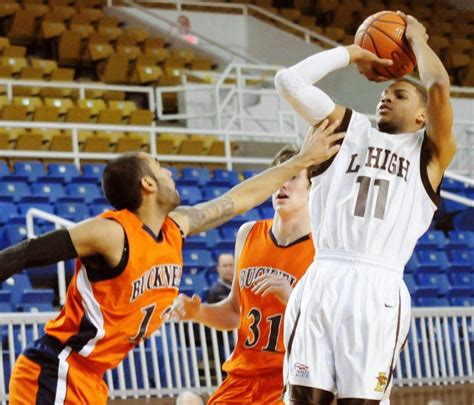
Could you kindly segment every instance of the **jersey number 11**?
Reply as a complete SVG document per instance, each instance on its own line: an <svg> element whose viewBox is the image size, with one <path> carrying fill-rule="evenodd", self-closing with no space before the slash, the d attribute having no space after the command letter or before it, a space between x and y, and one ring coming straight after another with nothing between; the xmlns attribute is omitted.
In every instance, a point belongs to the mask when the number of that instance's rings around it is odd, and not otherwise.
<svg viewBox="0 0 474 405"><path fill-rule="evenodd" d="M372 179L366 176L359 176L356 178L356 182L360 183L359 189L355 206L354 215L360 217L364 217L366 209L369 191ZM378 191L375 208L374 217L379 219L383 219L384 217L390 181L383 179L374 179L374 186L378 187Z"/></svg>

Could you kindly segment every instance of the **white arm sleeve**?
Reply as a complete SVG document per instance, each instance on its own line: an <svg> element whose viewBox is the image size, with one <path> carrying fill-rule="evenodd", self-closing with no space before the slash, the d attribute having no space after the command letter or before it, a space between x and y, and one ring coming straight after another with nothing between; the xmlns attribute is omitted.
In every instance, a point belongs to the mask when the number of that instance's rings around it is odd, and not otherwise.
<svg viewBox="0 0 474 405"><path fill-rule="evenodd" d="M332 71L345 67L349 64L350 57L346 47L338 47L330 50L321 52L311 56L291 67L286 69L280 70L275 77L275 86L278 94L290 104L297 114L310 124L314 125L321 121L334 111L336 105L331 98L324 92L313 85Z"/></svg>

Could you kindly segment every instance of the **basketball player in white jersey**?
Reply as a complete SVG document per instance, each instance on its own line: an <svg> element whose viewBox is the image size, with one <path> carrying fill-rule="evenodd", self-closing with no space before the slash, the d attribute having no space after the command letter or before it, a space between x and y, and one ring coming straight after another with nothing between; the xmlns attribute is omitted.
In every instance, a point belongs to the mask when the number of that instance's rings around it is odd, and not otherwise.
<svg viewBox="0 0 474 405"><path fill-rule="evenodd" d="M285 336L287 353L286 381L287 385L286 400L288 404L330 404L337 392L337 403L346 405L378 404L389 396L395 362L408 333L410 317L410 298L402 279L403 269L413 251L417 240L428 229L439 200L439 187L445 170L454 156L456 147L452 129L452 111L450 103L449 77L440 60L428 45L425 28L415 18L399 13L407 22L406 37L416 56L422 87L403 80L395 82L382 93L377 109L377 128L372 128L368 117L334 103L325 93L313 85L329 73L353 63L372 81L386 80L373 72L374 65L388 66L392 61L383 60L355 45L320 52L277 74L275 82L279 94L310 124L317 125L322 119L339 120L346 135L336 156L321 165L319 172L312 180L310 199L311 226L316 250L315 260L303 279L294 290L287 308Z"/></svg>

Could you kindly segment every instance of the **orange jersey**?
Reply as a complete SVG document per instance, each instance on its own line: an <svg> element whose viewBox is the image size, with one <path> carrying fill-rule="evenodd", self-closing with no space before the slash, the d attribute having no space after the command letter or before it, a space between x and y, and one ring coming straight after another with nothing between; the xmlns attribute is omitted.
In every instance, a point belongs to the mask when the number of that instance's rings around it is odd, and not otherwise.
<svg viewBox="0 0 474 405"><path fill-rule="evenodd" d="M127 241L123 256L128 257L128 261L122 264L120 274L113 274L114 270L92 271L84 265L88 258L77 259L76 270L67 292L66 305L57 318L47 323L45 330L47 334L54 337L88 360L86 364L102 371L117 366L130 350L142 339L147 337L162 325L161 314L170 306L177 295L182 273L182 236L179 228L173 220L166 218L158 238L134 214L127 210L105 212L99 217L112 219L121 224L125 231Z"/></svg>
<svg viewBox="0 0 474 405"><path fill-rule="evenodd" d="M315 252L311 237L308 235L285 247L278 245L271 231L273 220L262 220L255 223L248 235L237 263L241 319L238 330L238 339L234 351L228 361L224 364L223 369L230 374L249 376L281 371L283 366L284 347L283 338L283 324L286 305L282 304L273 294L262 297L255 295L251 290L257 277L265 273L276 274L286 278L293 287L303 275L313 260Z"/></svg>

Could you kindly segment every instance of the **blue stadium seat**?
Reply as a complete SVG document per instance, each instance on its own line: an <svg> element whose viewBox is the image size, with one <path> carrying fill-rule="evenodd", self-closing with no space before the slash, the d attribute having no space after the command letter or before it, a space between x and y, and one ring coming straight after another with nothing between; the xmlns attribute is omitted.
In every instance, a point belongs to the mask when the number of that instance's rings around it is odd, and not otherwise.
<svg viewBox="0 0 474 405"><path fill-rule="evenodd" d="M221 239L222 240L231 241L235 241L239 228L239 227L232 226L228 224L227 224L219 228Z"/></svg>
<svg viewBox="0 0 474 405"><path fill-rule="evenodd" d="M447 256L445 252L440 252L425 250L417 251L419 265L417 273L421 272L426 273L438 273L446 271L449 267L449 262Z"/></svg>
<svg viewBox="0 0 474 405"><path fill-rule="evenodd" d="M54 310L52 303L54 298L54 291L51 289L28 289L24 290L21 298L20 305L24 312L45 312Z"/></svg>
<svg viewBox="0 0 474 405"><path fill-rule="evenodd" d="M415 273L420 265L417 256L415 252L414 251L412 255L410 258L405 267L405 273Z"/></svg>
<svg viewBox="0 0 474 405"><path fill-rule="evenodd" d="M417 248L424 250L439 250L444 248L446 244L446 238L443 233L444 232L438 231L428 231L418 240L417 244Z"/></svg>
<svg viewBox="0 0 474 405"><path fill-rule="evenodd" d="M224 185L232 187L238 184L240 181L239 173L238 172L234 170L214 169L213 174L213 176L210 183L208 181L208 184L212 184L214 182L219 182Z"/></svg>
<svg viewBox="0 0 474 405"><path fill-rule="evenodd" d="M197 185L204 186L210 179L210 174L209 169L205 168L186 168L186 167L182 169L182 173L181 178L183 180L188 180L192 181L194 180Z"/></svg>
<svg viewBox="0 0 474 405"><path fill-rule="evenodd" d="M94 217L99 215L106 211L110 210L111 208L109 204L96 204L94 203L89 206L90 210L90 215Z"/></svg>
<svg viewBox="0 0 474 405"><path fill-rule="evenodd" d="M465 195L470 199L474 199L474 187L470 187L465 190Z"/></svg>
<svg viewBox="0 0 474 405"><path fill-rule="evenodd" d="M11 292L11 304L13 309L16 310L19 304L24 290L32 288L30 281L25 271L17 274L7 279L4 283L3 281L2 289Z"/></svg>
<svg viewBox="0 0 474 405"><path fill-rule="evenodd" d="M213 199L218 197L226 193L229 189L230 188L224 187L208 187L203 190L203 198L205 201Z"/></svg>
<svg viewBox="0 0 474 405"><path fill-rule="evenodd" d="M469 250L454 250L450 252L451 262L450 268L451 272L465 272L474 271L474 252Z"/></svg>
<svg viewBox="0 0 474 405"><path fill-rule="evenodd" d="M28 182L33 183L39 178L37 177L46 175L45 171L44 166L41 162L37 161L27 161L23 162L16 162L14 165L14 175L22 175L28 177Z"/></svg>
<svg viewBox="0 0 474 405"><path fill-rule="evenodd" d="M243 169L242 174L245 180L252 177L261 172L257 170L244 170Z"/></svg>
<svg viewBox="0 0 474 405"><path fill-rule="evenodd" d="M6 225L4 227L3 240L1 244L2 248L4 248L15 244L27 238L27 231L26 226L24 222L24 217L23 219L23 223L11 223L11 221Z"/></svg>
<svg viewBox="0 0 474 405"><path fill-rule="evenodd" d="M13 310L11 303L11 291L5 290L0 290L0 312L12 312Z"/></svg>
<svg viewBox="0 0 474 405"><path fill-rule="evenodd" d="M257 221L261 219L260 213L257 209L253 209L241 215L239 215L231 219L229 222L232 225L236 224L240 225L246 222L253 221Z"/></svg>
<svg viewBox="0 0 474 405"><path fill-rule="evenodd" d="M416 283L413 275L411 274L404 274L403 279L411 295L412 295L416 292L417 288L417 284Z"/></svg>
<svg viewBox="0 0 474 405"><path fill-rule="evenodd" d="M177 168L173 166L163 166L172 173L172 178L176 181L180 178L179 173Z"/></svg>
<svg viewBox="0 0 474 405"><path fill-rule="evenodd" d="M217 272L215 267L211 267L206 270L206 277L209 286L213 286L211 285L218 280L219 276L219 275Z"/></svg>
<svg viewBox="0 0 474 405"><path fill-rule="evenodd" d="M261 207L263 208L259 208L261 218L264 219L272 219L274 216L274 211L273 207Z"/></svg>
<svg viewBox="0 0 474 405"><path fill-rule="evenodd" d="M17 207L16 205L11 202L1 202L0 200L0 225L7 223L10 219L18 216Z"/></svg>
<svg viewBox="0 0 474 405"><path fill-rule="evenodd" d="M474 250L474 232L464 231L451 231L449 233L448 248L450 251L458 249L469 249L469 248Z"/></svg>
<svg viewBox="0 0 474 405"><path fill-rule="evenodd" d="M215 246L219 240L219 235L217 229L209 229L211 230L203 231L198 234L187 237L185 241L185 248L194 249L202 249L211 248Z"/></svg>
<svg viewBox="0 0 474 405"><path fill-rule="evenodd" d="M81 202L81 199L69 197L65 197L58 200L58 202L55 209L58 216L62 217L74 222L79 222L89 217L90 216L89 211L86 205Z"/></svg>
<svg viewBox="0 0 474 405"><path fill-rule="evenodd" d="M0 161L0 179L4 176L9 176L11 173L8 165L6 162Z"/></svg>
<svg viewBox="0 0 474 405"><path fill-rule="evenodd" d="M14 202L19 202L23 197L31 195L30 190L26 182L11 181L7 181L1 180L0 183L0 198L4 201L10 200Z"/></svg>
<svg viewBox="0 0 474 405"><path fill-rule="evenodd" d="M65 196L65 191L63 185L61 184L50 182L35 182L31 187L32 192L33 196L44 197L48 197L49 201L55 203L57 199Z"/></svg>
<svg viewBox="0 0 474 405"><path fill-rule="evenodd" d="M196 249L197 250L183 250L183 258L185 270L186 271L191 274L200 270L208 267L213 265L214 263L211 253L209 251Z"/></svg>
<svg viewBox="0 0 474 405"><path fill-rule="evenodd" d="M446 177L444 177L441 184L441 189L444 190L456 193L461 192L462 192L467 189L467 185L463 182Z"/></svg>
<svg viewBox="0 0 474 405"><path fill-rule="evenodd" d="M433 274L427 273L420 273L415 275L415 279L418 286L418 290L423 289L437 289L438 295L442 296L446 295L450 288L450 283L446 274L434 273Z"/></svg>
<svg viewBox="0 0 474 405"><path fill-rule="evenodd" d="M35 208L52 214L54 211L53 207L48 201L48 197L25 197L18 205L18 210L22 216L26 216L26 214L30 208Z"/></svg>
<svg viewBox="0 0 474 405"><path fill-rule="evenodd" d="M474 301L474 293L472 287L470 288L454 288L450 290L447 296L448 300L450 301L451 305L462 306L471 306Z"/></svg>
<svg viewBox="0 0 474 405"><path fill-rule="evenodd" d="M50 163L48 166L48 173L56 177L63 177L63 182L68 183L72 180L73 177L79 176L79 172L77 168L74 164L70 163Z"/></svg>
<svg viewBox="0 0 474 405"><path fill-rule="evenodd" d="M86 183L74 183L66 185L66 191L69 196L74 197L79 197L83 199L86 204L90 204L94 199L102 197L102 192L100 188L96 184Z"/></svg>
<svg viewBox="0 0 474 405"><path fill-rule="evenodd" d="M183 272L180 289L180 292L184 292L182 291L185 290L186 295L199 294L202 299L209 288L208 281L206 275L206 268L197 269L192 267L191 271L187 271L187 269Z"/></svg>
<svg viewBox="0 0 474 405"><path fill-rule="evenodd" d="M446 198L442 198L442 209L444 212L451 213L458 213L464 210L466 207L465 205L455 201Z"/></svg>
<svg viewBox="0 0 474 405"><path fill-rule="evenodd" d="M186 205L194 205L201 201L202 201L202 195L200 189L196 186L179 186L178 189L181 201L181 204Z"/></svg>
<svg viewBox="0 0 474 405"><path fill-rule="evenodd" d="M468 231L474 231L474 207L471 207L464 209L461 213L455 216L454 221L455 226L457 230Z"/></svg>
<svg viewBox="0 0 474 405"><path fill-rule="evenodd" d="M474 288L474 273L463 272L457 273L452 272L448 275L450 280L452 288Z"/></svg>
<svg viewBox="0 0 474 405"><path fill-rule="evenodd" d="M104 170L106 166L106 164L102 163L87 163L82 165L82 171L84 176L97 178L96 179L97 183L101 182Z"/></svg>
<svg viewBox="0 0 474 405"><path fill-rule="evenodd" d="M438 289L434 288L431 289L427 288L425 289L419 289L415 292L414 297L414 301L416 306L428 307L445 306L449 306L449 302L447 298L443 298L439 297L438 293Z"/></svg>

